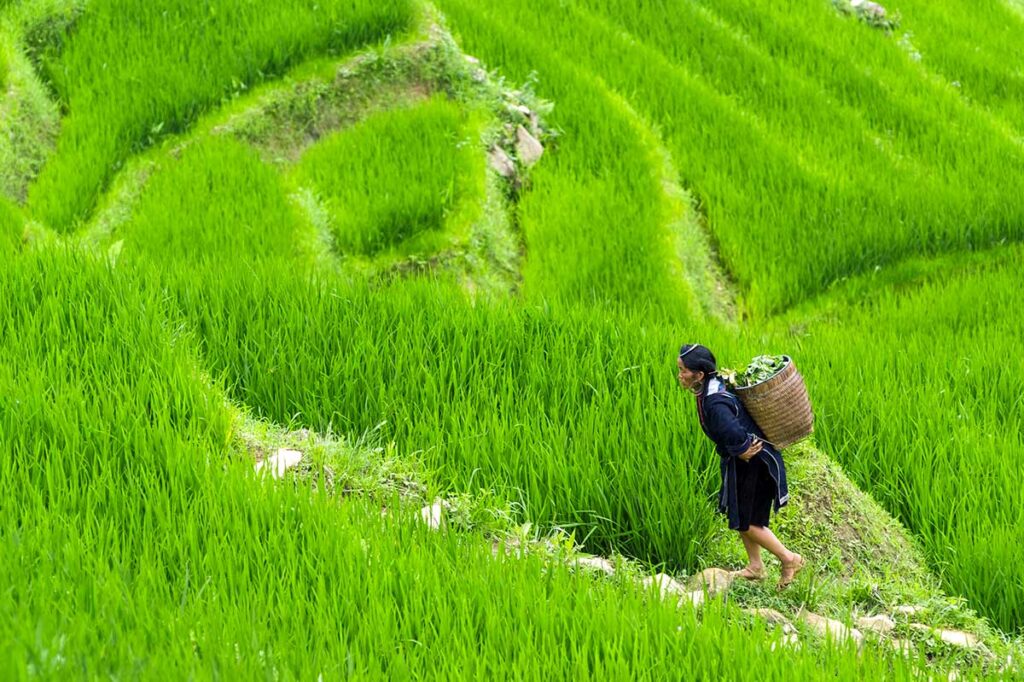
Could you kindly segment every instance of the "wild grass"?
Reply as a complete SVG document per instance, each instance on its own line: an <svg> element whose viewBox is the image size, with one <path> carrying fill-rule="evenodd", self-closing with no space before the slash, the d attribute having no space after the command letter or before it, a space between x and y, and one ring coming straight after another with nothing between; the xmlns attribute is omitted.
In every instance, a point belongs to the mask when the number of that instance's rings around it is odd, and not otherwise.
<svg viewBox="0 0 1024 682"><path fill-rule="evenodd" d="M60 53L47 52L42 55L45 74L68 113L63 123L57 149L30 192L29 202L34 215L56 229L66 232L89 213L113 173L130 154L150 145L164 135L185 130L201 113L263 81L276 77L300 60L319 54L344 52L406 29L414 19L414 5L408 1L331 0L315 5L297 2L278 2L258 7L242 0L225 0L202 4L157 1L140 6L127 0L98 0L89 4Z"/></svg>
<svg viewBox="0 0 1024 682"><path fill-rule="evenodd" d="M1018 627L1024 614L1024 575L1013 540L1024 531L1024 474L1015 455L1021 450L1024 363L1016 349L1024 329L1016 312L1019 246L988 257L965 272L951 272L946 268L896 287L871 288L862 292L862 304L849 307L826 306L800 326L799 335L788 342L799 347L818 412L818 438L854 478L920 538L930 560L950 593L964 595L976 608L1008 631Z"/></svg>
<svg viewBox="0 0 1024 682"><path fill-rule="evenodd" d="M482 157L482 151L458 106L442 98L418 106L379 114L319 142L305 154L295 171L296 182L310 186L327 208L336 247L341 254L371 254L416 238L428 237L444 229L446 216L465 200L463 196L473 185L473 175L481 176L483 169L474 157ZM416 253L430 253L421 245L409 247Z"/></svg>
<svg viewBox="0 0 1024 682"><path fill-rule="evenodd" d="M11 21L0 14L0 69L3 73L0 85L0 194L18 202L24 202L29 184L39 171L48 155L53 149L59 123L59 111L23 52L16 29Z"/></svg>

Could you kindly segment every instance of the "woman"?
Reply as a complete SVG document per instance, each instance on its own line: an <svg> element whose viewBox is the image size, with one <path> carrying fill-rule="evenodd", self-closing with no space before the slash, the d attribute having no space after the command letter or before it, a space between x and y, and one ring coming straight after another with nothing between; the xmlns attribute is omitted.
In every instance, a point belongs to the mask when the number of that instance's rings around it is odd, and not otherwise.
<svg viewBox="0 0 1024 682"><path fill-rule="evenodd" d="M719 511L727 515L730 528L739 532L749 558L749 564L735 575L750 580L761 580L766 576L761 554L762 547L773 554L782 562L779 589L787 587L804 565L803 557L785 547L768 527L773 503L776 512L789 501L784 463L781 454L768 442L739 399L729 392L717 373L717 362L710 350L699 344L687 344L681 347L677 361L679 381L682 387L695 393L698 415L703 432L715 443L720 457L722 485L719 497Z"/></svg>

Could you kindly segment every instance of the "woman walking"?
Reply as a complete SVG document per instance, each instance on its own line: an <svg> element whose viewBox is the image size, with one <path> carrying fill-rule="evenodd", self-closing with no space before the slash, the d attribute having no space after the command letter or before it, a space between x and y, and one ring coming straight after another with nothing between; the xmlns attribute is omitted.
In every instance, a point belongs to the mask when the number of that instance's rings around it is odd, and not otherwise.
<svg viewBox="0 0 1024 682"><path fill-rule="evenodd" d="M719 455L722 484L719 496L719 511L727 515L729 528L739 532L749 559L748 565L735 575L750 580L762 580L766 575L761 553L762 547L776 556L782 565L779 589L787 587L804 565L803 558L786 547L769 528L769 517L773 504L776 512L789 501L784 463L780 452L768 442L739 399L729 391L717 373L717 362L710 350L700 344L685 344L680 350L677 361L679 385L695 394L699 419L703 431L715 444Z"/></svg>

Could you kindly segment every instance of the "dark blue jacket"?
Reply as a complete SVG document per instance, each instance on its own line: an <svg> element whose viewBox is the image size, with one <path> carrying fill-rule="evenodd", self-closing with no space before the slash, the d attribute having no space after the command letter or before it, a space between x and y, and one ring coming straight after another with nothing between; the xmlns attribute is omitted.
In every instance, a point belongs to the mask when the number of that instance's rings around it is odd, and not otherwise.
<svg viewBox="0 0 1024 682"><path fill-rule="evenodd" d="M715 443L720 459L720 469L722 482L719 498L719 511L727 515L730 529L739 528L739 517L736 478L736 458L749 448L755 436L763 441L762 450L756 457L765 463L776 485L775 511L787 504L789 498L785 467L781 453L772 445L764 439L764 434L751 417L737 396L728 391L724 383L716 377L711 377L706 383L704 390L697 397L698 414L703 431Z"/></svg>

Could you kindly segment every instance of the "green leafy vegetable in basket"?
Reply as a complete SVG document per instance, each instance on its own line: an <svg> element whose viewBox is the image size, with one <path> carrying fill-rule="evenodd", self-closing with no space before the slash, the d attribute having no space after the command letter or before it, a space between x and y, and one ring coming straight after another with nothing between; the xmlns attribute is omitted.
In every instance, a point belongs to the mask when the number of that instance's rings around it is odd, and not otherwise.
<svg viewBox="0 0 1024 682"><path fill-rule="evenodd" d="M734 386L741 387L751 386L766 380L781 371L786 365L785 357L781 355L760 355L752 359L743 373L738 375L735 370L725 368L719 369L719 375L728 383Z"/></svg>

